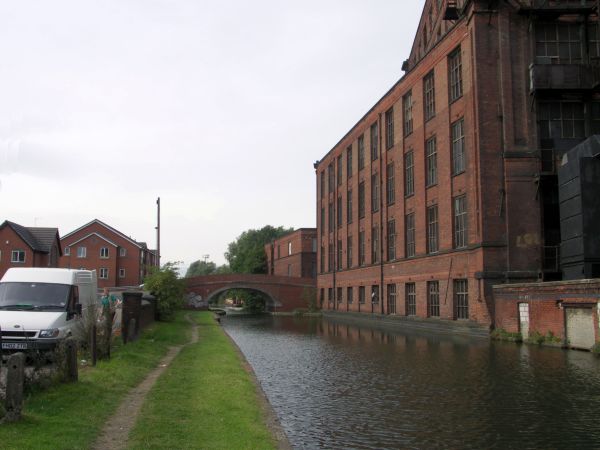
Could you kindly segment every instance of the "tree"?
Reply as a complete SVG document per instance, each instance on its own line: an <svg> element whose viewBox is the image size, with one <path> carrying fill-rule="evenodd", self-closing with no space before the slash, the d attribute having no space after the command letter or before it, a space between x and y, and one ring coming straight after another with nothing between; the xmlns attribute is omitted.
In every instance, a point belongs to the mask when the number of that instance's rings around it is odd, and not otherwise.
<svg viewBox="0 0 600 450"><path fill-rule="evenodd" d="M177 262L168 262L159 269L155 267L150 267L150 273L144 278L144 288L152 293L156 297L158 318L164 321L172 319L175 310L182 306L185 287L183 279L179 278Z"/></svg>
<svg viewBox="0 0 600 450"><path fill-rule="evenodd" d="M228 265L224 265L218 266L213 262L209 261L197 260L192 263L188 269L185 276L187 278L191 277L207 275L225 274L232 273Z"/></svg>
<svg viewBox="0 0 600 450"><path fill-rule="evenodd" d="M245 231L233 242L228 245L228 250L224 255L227 260L230 268L233 273L239 273L262 274L267 273L267 261L264 246L269 242L293 231L292 228L275 227L268 225L258 230L252 229Z"/></svg>
<svg viewBox="0 0 600 450"><path fill-rule="evenodd" d="M186 273L185 277L187 278L197 276L209 275L215 272L217 267L215 263L210 261L197 260L192 263L189 267Z"/></svg>

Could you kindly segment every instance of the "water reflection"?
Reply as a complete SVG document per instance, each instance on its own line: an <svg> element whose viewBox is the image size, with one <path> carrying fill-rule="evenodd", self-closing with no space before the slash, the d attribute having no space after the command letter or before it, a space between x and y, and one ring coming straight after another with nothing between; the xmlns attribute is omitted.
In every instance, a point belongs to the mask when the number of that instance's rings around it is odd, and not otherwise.
<svg viewBox="0 0 600 450"><path fill-rule="evenodd" d="M252 366L292 443L297 448L351 448L362 449L385 448L600 448L600 427L596 419L600 406L600 360L588 353L496 343L481 339L429 334L411 330L389 332L315 319L268 317L257 318L227 318L221 323L238 344Z"/></svg>

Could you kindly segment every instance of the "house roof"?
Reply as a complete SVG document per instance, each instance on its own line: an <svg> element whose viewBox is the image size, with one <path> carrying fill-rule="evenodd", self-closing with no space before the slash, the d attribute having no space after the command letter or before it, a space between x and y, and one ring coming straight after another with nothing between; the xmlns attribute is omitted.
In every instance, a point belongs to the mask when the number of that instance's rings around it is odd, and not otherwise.
<svg viewBox="0 0 600 450"><path fill-rule="evenodd" d="M69 246L73 246L80 242L85 240L94 235L115 247L118 247L118 244L115 243L104 236L96 232L92 232L76 241L69 244Z"/></svg>
<svg viewBox="0 0 600 450"><path fill-rule="evenodd" d="M58 228L40 227L26 227L16 223L6 220L0 225L0 229L9 226L32 250L43 253L50 253L50 252L55 241L59 239Z"/></svg>
<svg viewBox="0 0 600 450"><path fill-rule="evenodd" d="M74 234L91 225L95 223L98 224L113 233L124 239L135 246L139 248L143 248L143 246L138 242L127 236L121 232L103 222L98 219L94 219L89 222L67 234L62 237L62 240L68 238Z"/></svg>

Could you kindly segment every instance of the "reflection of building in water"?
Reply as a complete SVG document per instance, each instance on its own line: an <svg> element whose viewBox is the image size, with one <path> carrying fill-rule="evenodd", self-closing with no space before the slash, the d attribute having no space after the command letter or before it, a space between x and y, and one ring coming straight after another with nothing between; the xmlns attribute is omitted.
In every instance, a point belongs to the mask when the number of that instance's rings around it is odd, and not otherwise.
<svg viewBox="0 0 600 450"><path fill-rule="evenodd" d="M426 0L409 58L403 64L404 75L315 165L317 181L318 299L325 310L398 315L432 320L471 321L484 325L494 325L493 284L559 280L567 263L586 268L578 277L600 276L600 253L592 255L600 237L596 232L580 265L560 257L560 247L574 223L558 202L567 191L560 191L557 170L566 152L600 131L600 45L596 1L559 2L527 1L495 2L481 1L442 2ZM594 193L585 205L593 219L600 211L591 198L600 198L597 185L590 181Z"/></svg>

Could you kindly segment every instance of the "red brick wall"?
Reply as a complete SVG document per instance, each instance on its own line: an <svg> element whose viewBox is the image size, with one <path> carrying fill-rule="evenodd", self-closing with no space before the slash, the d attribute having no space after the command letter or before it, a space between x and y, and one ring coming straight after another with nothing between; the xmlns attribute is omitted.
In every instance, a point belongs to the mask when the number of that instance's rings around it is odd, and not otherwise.
<svg viewBox="0 0 600 450"><path fill-rule="evenodd" d="M494 326L498 329L503 329L509 332L520 332L518 303L529 303L529 333L536 331L545 336L549 331L562 340L566 336L564 308L570 305L580 304L592 307L595 327L596 340L600 340L597 305L600 301L600 280L580 280L546 283L536 283L505 285L494 286L495 314Z"/></svg>
<svg viewBox="0 0 600 450"><path fill-rule="evenodd" d="M35 252L20 238L18 234L13 231L8 225L0 230L0 279L9 268L14 267L58 267L58 259L53 261L49 254ZM25 251L25 263L11 263L12 250L21 250ZM58 249L56 245L54 251L57 256Z"/></svg>
<svg viewBox="0 0 600 450"><path fill-rule="evenodd" d="M313 267L316 267L316 254L313 250L313 239L316 239L316 230L303 228L293 232L276 240L272 243L265 245L265 252L267 256L267 262L270 274L280 276L303 277L312 278L314 271ZM290 251L290 243L291 245L291 254Z"/></svg>
<svg viewBox="0 0 600 450"><path fill-rule="evenodd" d="M531 60L527 18L519 15L508 4L500 3L493 14L482 11L483 3L470 3L466 16L387 92L316 166L317 193L318 263L324 250L324 271L328 272L329 246L342 245L342 266L333 273L322 273L319 264L318 289L324 289L326 298L328 288L354 286L355 303L351 305L323 303L325 308L357 310L357 286L397 284L397 314L404 314L404 284L415 281L417 290L417 315L426 316L426 281L438 280L446 302L440 305L442 318L453 319L452 285L454 279L469 279L469 319L491 325L494 309L491 286L501 280L537 281L541 263L541 224L539 199L533 177L539 170L539 162L532 151L538 148L528 89L527 67ZM453 249L453 198L466 195L468 218L468 247L460 250ZM451 124L460 118L464 119L466 170L459 175L452 175ZM463 96L450 104L449 96L448 55L460 46L461 52ZM439 251L434 255L427 255L427 206L438 205ZM426 187L426 141L435 135L437 146L437 185ZM423 77L433 69L435 76L435 116L425 122ZM405 252L405 215L415 213L415 233L416 255L407 259ZM404 196L404 155L411 150L414 156L414 195ZM412 91L413 132L403 137L403 96ZM396 261L385 261L387 252L386 227L390 219L395 220L396 238ZM328 212L330 202L336 209L338 196L342 198L343 224L330 233ZM385 149L385 111L394 107L394 146ZM386 169L392 161L394 165L395 201L390 206L386 204ZM337 159L341 155L343 162L343 181L329 192L328 165L337 170ZM379 124L379 159L370 162L370 125ZM380 211L371 212L371 176L379 175ZM383 267L371 258L372 228L378 228ZM363 230L365 234L365 267L358 267L358 235ZM365 218L358 218L358 186L363 181L365 186ZM358 137L364 134L365 150L365 169L358 171ZM347 224L346 214L347 195L352 191L353 221ZM353 242L353 260L350 268L347 263L347 239L350 235ZM353 171L347 174L346 150L350 145L353 153ZM381 292L384 308L380 304L377 311L386 313L385 292ZM371 311L371 305L361 305L361 311ZM323 193L320 180L323 172L325 180Z"/></svg>
<svg viewBox="0 0 600 450"><path fill-rule="evenodd" d="M93 222L88 226L65 238L61 239L63 254L60 260L60 267L77 268L84 267L90 270L94 269L98 271L98 282L100 287L137 286L143 282L143 277L139 272L145 268L141 263L141 254L143 250L131 242L96 222ZM119 256L119 249L95 235L73 246L72 244L92 233L97 233L126 250L126 256ZM77 246L87 246L87 258L77 258ZM109 259L100 258L100 247L109 247ZM106 281L99 278L101 268L109 268L109 277ZM66 246L72 246L70 255L64 255L64 251ZM119 275L119 269L125 269L125 275L122 279Z"/></svg>

